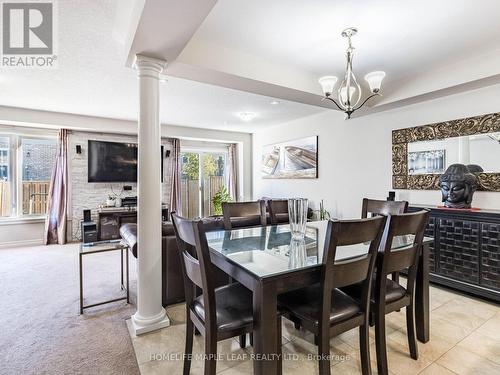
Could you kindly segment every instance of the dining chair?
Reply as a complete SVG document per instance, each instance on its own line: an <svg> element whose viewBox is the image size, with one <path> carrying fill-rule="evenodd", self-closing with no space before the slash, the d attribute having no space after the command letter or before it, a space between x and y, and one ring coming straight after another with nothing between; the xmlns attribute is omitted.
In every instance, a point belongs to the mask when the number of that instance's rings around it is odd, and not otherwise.
<svg viewBox="0 0 500 375"><path fill-rule="evenodd" d="M382 241L381 250L377 257L375 284L371 298L371 303L375 323L377 363L378 374L384 375L388 374L388 370L385 327L385 315L405 307L406 311L407 334L411 358L418 360L418 352L415 321L415 291L419 254L424 236L424 232L429 216L429 211L424 210L417 212L398 215L390 215L387 219L387 230ZM408 269L406 288L387 277L391 273ZM364 294L360 284L343 289L347 294L357 300L363 300ZM395 241L410 235L414 237L410 245L400 247L394 246Z"/></svg>
<svg viewBox="0 0 500 375"><path fill-rule="evenodd" d="M273 225L284 224L289 223L288 204L288 199L272 199L267 201L267 205L271 224Z"/></svg>
<svg viewBox="0 0 500 375"><path fill-rule="evenodd" d="M368 213L372 216L383 215L383 216L392 215L397 215L402 214L407 212L408 206L408 201L398 201L376 200L365 198L364 197L362 205L362 212L361 217L364 218L368 217ZM392 275L392 280L399 283L399 273L395 271Z"/></svg>
<svg viewBox="0 0 500 375"><path fill-rule="evenodd" d="M318 347L319 371L321 375L330 374L330 337L338 335L359 326L361 367L364 375L371 374L369 346L369 320L370 296L373 272L377 254L386 220L384 216L354 220L329 221L325 241L322 262L320 283L283 294L278 299L280 309L286 318L315 334L315 343ZM361 247L366 242L370 243L367 252L343 261L335 261L335 257L339 248L343 246L357 245ZM363 296L360 300L355 300L337 288L362 282Z"/></svg>
<svg viewBox="0 0 500 375"><path fill-rule="evenodd" d="M201 220L189 220L172 213L172 220L181 259L181 265L184 281L186 305L186 335L183 374L188 375L190 372L194 330L198 330L205 337L205 362L204 375L212 375L216 374L217 342L239 336L241 348L245 346L246 333L253 333L253 309L252 292L240 283L234 283L216 288L214 276L217 268L211 263L209 250L205 234L204 226ZM278 329L278 345L279 363L278 368L281 372L281 329ZM202 295L197 295L200 288Z"/></svg>
<svg viewBox="0 0 500 375"><path fill-rule="evenodd" d="M226 202L222 203L224 226L226 230L230 230L234 228L257 226L266 226L266 217L265 202L261 200L260 201L250 202Z"/></svg>

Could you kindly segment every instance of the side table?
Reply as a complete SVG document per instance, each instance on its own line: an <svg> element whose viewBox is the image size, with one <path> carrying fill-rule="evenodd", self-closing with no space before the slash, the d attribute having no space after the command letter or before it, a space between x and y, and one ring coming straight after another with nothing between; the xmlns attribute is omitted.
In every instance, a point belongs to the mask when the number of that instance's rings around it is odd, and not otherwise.
<svg viewBox="0 0 500 375"><path fill-rule="evenodd" d="M91 244L81 244L79 251L79 274L80 296L80 314L83 314L84 309L110 303L122 300L126 300L129 304L129 263L128 246L120 241L104 241L102 242L98 242ZM84 305L83 280L83 257L88 255L107 252L111 251L120 251L121 259L121 289L126 292L126 296L92 304ZM125 276L126 282L124 285L124 268L123 255L125 249Z"/></svg>

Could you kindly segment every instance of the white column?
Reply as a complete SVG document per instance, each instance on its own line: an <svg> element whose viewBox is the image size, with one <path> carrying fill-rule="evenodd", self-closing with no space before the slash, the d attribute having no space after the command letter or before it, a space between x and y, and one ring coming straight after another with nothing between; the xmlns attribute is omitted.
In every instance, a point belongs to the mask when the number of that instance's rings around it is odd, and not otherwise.
<svg viewBox="0 0 500 375"><path fill-rule="evenodd" d="M161 165L160 154L161 140L159 116L159 75L167 63L163 60L137 55L134 64L138 72L139 84L139 100L138 145L138 248L137 271L138 275L137 286L137 311L131 318L136 335L148 332L168 326L170 322L162 305L161 264L162 249L161 204Z"/></svg>

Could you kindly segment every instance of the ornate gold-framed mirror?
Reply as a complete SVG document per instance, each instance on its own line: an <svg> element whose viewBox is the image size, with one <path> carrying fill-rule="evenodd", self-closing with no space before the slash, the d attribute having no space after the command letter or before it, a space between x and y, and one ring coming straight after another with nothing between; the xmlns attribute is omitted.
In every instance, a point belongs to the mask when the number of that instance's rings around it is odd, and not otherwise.
<svg viewBox="0 0 500 375"><path fill-rule="evenodd" d="M392 131L392 184L394 189L429 190L439 190L438 182L439 177L449 165L457 162L478 167L480 171L477 175L479 183L478 190L500 192L500 112L484 115L402 129Z"/></svg>

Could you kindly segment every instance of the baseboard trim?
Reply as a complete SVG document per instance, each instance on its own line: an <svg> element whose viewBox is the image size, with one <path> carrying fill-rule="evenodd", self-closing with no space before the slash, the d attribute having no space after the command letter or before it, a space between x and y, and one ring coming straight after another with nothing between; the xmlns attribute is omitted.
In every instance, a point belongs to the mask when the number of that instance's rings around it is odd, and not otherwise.
<svg viewBox="0 0 500 375"><path fill-rule="evenodd" d="M16 241L4 242L0 243L0 249L21 247L34 246L43 245L45 240L41 239L34 239L32 240L26 240Z"/></svg>

